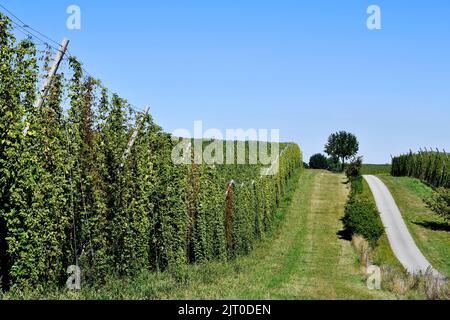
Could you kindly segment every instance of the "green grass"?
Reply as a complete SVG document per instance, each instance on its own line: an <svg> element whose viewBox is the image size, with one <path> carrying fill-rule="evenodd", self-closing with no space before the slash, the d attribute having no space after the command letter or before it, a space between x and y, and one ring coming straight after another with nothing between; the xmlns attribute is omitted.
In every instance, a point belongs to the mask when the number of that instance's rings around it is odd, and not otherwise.
<svg viewBox="0 0 450 320"><path fill-rule="evenodd" d="M380 177L390 190L416 243L428 260L441 272L448 276L450 275L450 226L441 218L428 209L422 200L431 194L432 189L417 179L406 177L394 177L381 175Z"/></svg>
<svg viewBox="0 0 450 320"><path fill-rule="evenodd" d="M392 166L389 164L380 164L382 165L376 164L363 164L362 169L362 174L365 175L371 175L386 174L390 174Z"/></svg>
<svg viewBox="0 0 450 320"><path fill-rule="evenodd" d="M10 293L2 298L73 299L305 299L394 299L395 295L381 291L368 291L365 282L365 278L357 264L357 256L350 242L337 236L343 227L341 220L349 191L343 175L336 175L325 171L305 170L292 180L277 217L277 225L273 232L260 242L250 255L227 262L212 262L186 266L173 273L159 273L145 272L133 278L122 279L113 277L101 288L86 288L79 293L48 291L44 294L28 294L21 296L16 293Z"/></svg>
<svg viewBox="0 0 450 320"><path fill-rule="evenodd" d="M362 195L373 202L374 204L375 202L375 200L372 193L370 188L368 184L365 179L362 179L362 186L363 190Z"/></svg>

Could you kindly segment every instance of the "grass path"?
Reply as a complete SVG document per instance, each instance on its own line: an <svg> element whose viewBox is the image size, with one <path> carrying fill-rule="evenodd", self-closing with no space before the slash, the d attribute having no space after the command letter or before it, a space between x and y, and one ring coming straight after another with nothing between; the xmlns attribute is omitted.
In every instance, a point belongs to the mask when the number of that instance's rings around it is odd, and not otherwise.
<svg viewBox="0 0 450 320"><path fill-rule="evenodd" d="M307 170L301 177L277 233L257 247L251 255L240 258L230 267L220 264L208 265L211 270L219 271L220 275L206 282L192 282L182 289L171 293L177 298L212 299L384 299L394 297L386 293L369 291L365 286L364 277L358 270L355 254L350 242L340 239L337 233L343 228L340 219L343 215L348 192L344 177L323 171Z"/></svg>

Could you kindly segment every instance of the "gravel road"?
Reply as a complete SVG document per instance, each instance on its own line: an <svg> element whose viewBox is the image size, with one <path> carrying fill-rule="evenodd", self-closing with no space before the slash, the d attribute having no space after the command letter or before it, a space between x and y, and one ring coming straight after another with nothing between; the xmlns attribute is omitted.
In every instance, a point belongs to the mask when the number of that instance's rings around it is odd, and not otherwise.
<svg viewBox="0 0 450 320"><path fill-rule="evenodd" d="M432 267L430 262L426 259L415 243L403 219L400 211L395 201L390 192L383 182L377 177L370 175L363 176L371 188L374 197L391 246L395 255L405 268L412 274L424 273L430 268L435 276L442 277L440 273Z"/></svg>

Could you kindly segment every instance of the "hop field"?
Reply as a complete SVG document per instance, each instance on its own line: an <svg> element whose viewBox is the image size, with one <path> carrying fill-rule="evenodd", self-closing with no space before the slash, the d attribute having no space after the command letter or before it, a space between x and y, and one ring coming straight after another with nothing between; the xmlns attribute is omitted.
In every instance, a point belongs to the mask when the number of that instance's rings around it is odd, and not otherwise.
<svg viewBox="0 0 450 320"><path fill-rule="evenodd" d="M280 169L273 175L261 177L259 165L208 165L204 163L185 165L175 165L171 158L176 141L157 125L149 114L135 111L129 103L103 86L100 81L85 73L80 62L74 56L65 60L60 72L53 78L41 108L34 108L40 79L48 68L51 51L39 52L29 39L19 41L14 37L9 19L0 13L0 56L1 60L0 111L0 270L1 288L36 289L64 286L67 279L66 269L74 264L81 268L84 283L100 285L108 275L131 276L143 270L174 270L188 263L213 260L225 260L250 252L255 241L271 227L273 217L290 177L303 166L300 149L296 144L282 144L283 153L276 162Z"/></svg>
<svg viewBox="0 0 450 320"><path fill-rule="evenodd" d="M418 153L410 153L393 158L392 163L392 170L391 172L392 176L407 176L414 177L426 182L433 187L443 187L450 188L450 157L446 152L434 151L421 151Z"/></svg>

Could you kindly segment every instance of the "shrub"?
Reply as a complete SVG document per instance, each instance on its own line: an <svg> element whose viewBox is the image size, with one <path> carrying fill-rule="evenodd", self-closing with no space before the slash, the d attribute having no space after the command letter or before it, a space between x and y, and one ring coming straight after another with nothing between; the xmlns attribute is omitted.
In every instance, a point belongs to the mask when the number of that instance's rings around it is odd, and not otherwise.
<svg viewBox="0 0 450 320"><path fill-rule="evenodd" d="M338 173L342 172L341 170L342 166L337 158L330 157L327 159L328 165L328 170L333 172Z"/></svg>
<svg viewBox="0 0 450 320"><path fill-rule="evenodd" d="M369 199L363 198L360 196L354 196L346 206L345 215L343 222L347 230L348 231L355 235L360 235L367 239L372 247L376 246L379 239L384 234L384 229L378 212L374 204Z"/></svg>
<svg viewBox="0 0 450 320"><path fill-rule="evenodd" d="M352 161L346 169L346 175L348 178L357 177L361 176L362 166L362 157L357 157Z"/></svg>
<svg viewBox="0 0 450 320"><path fill-rule="evenodd" d="M324 155L320 154L315 154L310 158L309 165L311 169L328 169L328 161L326 157Z"/></svg>
<svg viewBox="0 0 450 320"><path fill-rule="evenodd" d="M438 188L433 193L428 199L425 199L427 206L439 215L443 217L446 221L450 221L450 188Z"/></svg>
<svg viewBox="0 0 450 320"><path fill-rule="evenodd" d="M350 179L351 187L351 191L352 195L356 195L364 193L363 192L363 184L362 177L356 177L358 178L354 178Z"/></svg>

